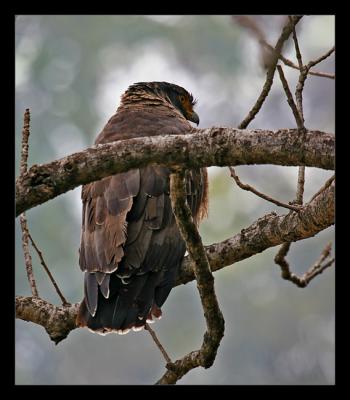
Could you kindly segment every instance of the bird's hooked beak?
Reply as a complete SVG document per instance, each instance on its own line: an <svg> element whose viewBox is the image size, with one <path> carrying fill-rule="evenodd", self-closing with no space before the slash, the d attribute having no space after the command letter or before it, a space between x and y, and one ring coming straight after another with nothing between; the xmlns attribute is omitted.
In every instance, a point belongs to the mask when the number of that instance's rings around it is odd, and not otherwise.
<svg viewBox="0 0 350 400"><path fill-rule="evenodd" d="M188 120L197 124L198 127L199 122L200 122L198 114L196 112L192 111L191 115L187 118Z"/></svg>

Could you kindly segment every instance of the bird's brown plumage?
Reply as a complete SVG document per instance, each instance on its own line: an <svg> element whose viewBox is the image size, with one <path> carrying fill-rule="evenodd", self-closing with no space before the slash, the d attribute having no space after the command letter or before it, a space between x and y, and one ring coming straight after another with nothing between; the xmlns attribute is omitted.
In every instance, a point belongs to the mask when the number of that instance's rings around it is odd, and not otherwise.
<svg viewBox="0 0 350 400"><path fill-rule="evenodd" d="M174 284L175 278L185 252L185 244L178 230L171 206L169 194L169 168L157 165L149 166L114 175L83 186L82 191L82 200L83 204L81 242L79 253L79 265L85 273L84 291L85 297L80 306L77 323L99 333L107 333L113 331L124 333L131 328L137 330L145 325L147 319L161 316L161 307ZM164 82L151 82L132 85L123 95L118 110L110 119L95 141L96 144L137 137L170 134L190 134L195 132L187 119L198 122L198 115L193 111L194 99L184 88ZM186 172L187 190L187 199L197 224L207 214L207 173L205 168Z"/></svg>

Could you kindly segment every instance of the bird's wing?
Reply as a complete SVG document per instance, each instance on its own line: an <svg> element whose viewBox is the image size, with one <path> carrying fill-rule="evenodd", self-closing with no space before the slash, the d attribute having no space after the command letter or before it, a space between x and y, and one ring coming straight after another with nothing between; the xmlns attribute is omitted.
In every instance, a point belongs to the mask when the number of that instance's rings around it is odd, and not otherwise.
<svg viewBox="0 0 350 400"><path fill-rule="evenodd" d="M134 198L140 191L140 171L136 169L106 178L83 186L82 191L82 200L83 204L81 240L79 252L79 262L81 270L95 274L86 274L85 285L85 294L89 311L94 315L97 306L98 284L102 292L107 298L109 293L109 274L117 269L118 265L124 254L123 246L126 240L127 228L126 216L132 207Z"/></svg>
<svg viewBox="0 0 350 400"><path fill-rule="evenodd" d="M167 168L156 166L149 166L140 170L136 169L124 173L118 174L84 186L82 190L83 214L79 263L82 270L87 272L85 282L85 295L88 309L93 316L97 310L98 285L104 297L109 298L110 282L110 274L115 271L118 277L125 281L135 275L141 275L151 270L155 270L163 265L160 255L161 251L168 247L176 246L176 235L172 235L168 228L174 226L173 216L169 196L169 172ZM164 251L165 256L168 257L168 251Z"/></svg>

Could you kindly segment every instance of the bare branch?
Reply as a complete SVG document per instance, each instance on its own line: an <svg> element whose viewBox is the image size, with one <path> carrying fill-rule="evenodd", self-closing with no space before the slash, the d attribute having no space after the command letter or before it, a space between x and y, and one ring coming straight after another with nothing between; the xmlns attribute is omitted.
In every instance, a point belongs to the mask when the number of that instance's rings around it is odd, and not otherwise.
<svg viewBox="0 0 350 400"><path fill-rule="evenodd" d="M147 322L145 325L145 329L149 332L152 338L162 354L167 364L172 364L172 360L170 358L162 345L158 339L155 332L154 331L149 325Z"/></svg>
<svg viewBox="0 0 350 400"><path fill-rule="evenodd" d="M311 197L310 202L316 198L321 192L328 188L335 178L335 175L332 176L332 177L328 179L322 187Z"/></svg>
<svg viewBox="0 0 350 400"><path fill-rule="evenodd" d="M292 279L289 267L289 265L285 258L287 255L289 251L291 244L290 242L285 242L280 248L276 255L274 259L275 263L280 266L281 270L281 275L283 279L287 279L291 280Z"/></svg>
<svg viewBox="0 0 350 400"><path fill-rule="evenodd" d="M304 67L302 61L302 57L300 51L297 37L295 28L294 26L293 33L293 40L295 45L296 55L298 62L300 74L299 72L299 80L297 85L295 94L296 98L296 104L299 115L299 117L297 121L297 117L296 119L297 125L299 129L301 129L298 122L300 118L302 122L302 128L304 129L303 105L302 93L304 85L305 80L307 76L307 70L305 74Z"/></svg>
<svg viewBox="0 0 350 400"><path fill-rule="evenodd" d="M307 286L310 281L316 276L322 273L325 269L330 267L331 266L332 266L335 261L335 258L333 257L326 263L322 265L320 265L316 268L311 271L307 272L305 277L302 278L305 283L305 286Z"/></svg>
<svg viewBox="0 0 350 400"><path fill-rule="evenodd" d="M294 102L283 74L282 68L278 66L282 83L288 99L288 102L292 109L295 117L298 128L303 132L305 132L303 112L302 97L305 81L307 78L310 68L323 60L333 53L335 49L334 47L325 54L314 61L310 61L307 66L303 66L302 59L299 47L296 33L294 27L293 34L293 39L295 44L296 54L298 61L300 72L295 94L297 102L296 106ZM311 279L322 272L326 268L332 264L332 262L326 264L327 266L323 268L318 264L301 277L301 278L290 272L289 265L285 258L290 248L291 243L284 243L281 247L275 258L275 263L281 267L283 278L291 281L300 287L305 287ZM305 179L305 166L299 166L296 198L295 203L302 205L303 203L303 199ZM311 200L315 198L332 183L333 179L331 178L326 183L323 188L314 195Z"/></svg>
<svg viewBox="0 0 350 400"><path fill-rule="evenodd" d="M31 289L32 295L33 297L37 297L39 296L38 291L35 280L32 267L32 259L30 254L28 237L29 239L29 233L25 213L20 214L20 223L22 231L22 244L24 256L24 260L27 274L27 276Z"/></svg>
<svg viewBox="0 0 350 400"><path fill-rule="evenodd" d="M28 297L16 296L16 318L33 322L44 327L51 339L57 344L68 336L69 332L76 328L75 321L79 306L78 303L68 306L62 306L60 307L53 305L42 299L34 297Z"/></svg>
<svg viewBox="0 0 350 400"><path fill-rule="evenodd" d="M258 24L250 16L242 15L240 16L233 16L232 18L236 21L242 26L249 29L252 32L259 42L261 46L265 47L267 49L272 53L277 55L280 60L286 65L297 70L301 70L298 66L290 60L282 55L276 52L274 47L269 44L266 40L264 33ZM335 74L326 73L312 70L310 70L309 75L328 78L331 79L335 79Z"/></svg>
<svg viewBox="0 0 350 400"><path fill-rule="evenodd" d="M302 205L303 203L304 188L305 180L305 168L304 166L300 166L298 170L298 176L297 187L296 198L295 202L298 204Z"/></svg>
<svg viewBox="0 0 350 400"><path fill-rule="evenodd" d="M196 168L215 165L220 166L234 165L266 164L295 166L304 165L327 169L334 169L335 135L317 131L307 131L305 137L294 129L288 129L275 131L257 130L241 130L233 128L213 128L205 129L194 129L194 135L173 135L138 138L120 141L112 143L93 146L83 151L43 165L33 165L23 177L19 177L16 182L16 216L22 212L47 201L78 186L118 173L134 168L140 168L152 163L170 166L180 165L189 168Z"/></svg>
<svg viewBox="0 0 350 400"><path fill-rule="evenodd" d="M32 294L34 297L38 297L38 292L33 272L32 265L32 259L30 254L28 236L29 238L29 232L26 217L24 212L20 216L20 222L22 233L22 244L24 255L24 259L27 275L28 280L30 285ZM20 172L21 178L27 171L27 164L29 147L30 123L30 112L27 108L24 114L24 123L22 133L22 147L21 151Z"/></svg>
<svg viewBox="0 0 350 400"><path fill-rule="evenodd" d="M20 171L20 175L26 174L27 170L27 164L29 147L28 140L29 142L30 128L30 110L28 109L27 108L24 114L24 123L22 133L22 148L21 152Z"/></svg>
<svg viewBox="0 0 350 400"><path fill-rule="evenodd" d="M303 65L295 28L294 26L293 33L293 39L300 72L295 94L297 103L295 104L286 79L281 66L277 66L282 84L286 94L288 102L292 110L299 131L304 133L305 131L302 101L302 92L304 87L304 83L307 76L307 70ZM289 275L290 279L294 279L289 272L289 266L285 258L292 244L287 242L282 245L275 257L275 263L281 266L282 276L285 280ZM295 204L303 205L303 198L305 179L305 166L300 166L298 170L298 178Z"/></svg>
<svg viewBox="0 0 350 400"><path fill-rule="evenodd" d="M307 66L308 70L314 66L330 56L335 50L335 49L334 45L330 50L323 55L317 59L309 62ZM309 71L308 73L310 73Z"/></svg>
<svg viewBox="0 0 350 400"><path fill-rule="evenodd" d="M61 300L63 305L70 305L70 303L66 300L58 286L52 275L43 258L42 252L39 250L30 234L29 233L29 238L31 242L39 257L40 261L42 265L49 277L57 293Z"/></svg>
<svg viewBox="0 0 350 400"><path fill-rule="evenodd" d="M247 184L241 182L240 178L237 175L233 167L229 167L231 173L231 177L234 179L237 184L241 189L249 191L266 200L281 207L283 207L294 211L298 211L302 208L300 206L292 205L284 203L256 190L255 188Z"/></svg>
<svg viewBox="0 0 350 400"><path fill-rule="evenodd" d="M309 72L309 76L310 75L327 78L330 79L335 79L335 74L332 74L318 71L310 70ZM285 57L282 55L280 55L279 59L287 66L300 71L299 67L290 60ZM273 49L273 47L267 43L264 43L264 45L270 49Z"/></svg>
<svg viewBox="0 0 350 400"><path fill-rule="evenodd" d="M241 129L245 129L248 125L255 117L261 108L271 88L273 81L275 71L279 57L283 47L284 42L288 39L292 31L294 26L299 22L302 16L293 16L285 25L275 47L271 58L269 67L267 71L266 80L261 93L252 109L249 112L246 118L237 126Z"/></svg>
<svg viewBox="0 0 350 400"><path fill-rule="evenodd" d="M298 63L299 69L301 71L303 67L302 57L301 54L297 37L296 33L296 29L294 25L293 30L293 40L295 45L296 55Z"/></svg>
<svg viewBox="0 0 350 400"><path fill-rule="evenodd" d="M327 244L322 252L320 257L313 266L309 268L307 272L300 277L290 271L290 267L288 263L285 258L288 252L291 243L285 243L281 247L275 258L275 263L280 265L282 273L282 278L290 281L300 288L306 287L313 278L322 273L325 269L329 267L334 263L335 259L333 257L330 261L323 265L321 264L330 256L331 248L331 243Z"/></svg>
<svg viewBox="0 0 350 400"><path fill-rule="evenodd" d="M274 212L266 215L255 222L234 236L220 243L207 246L205 248L212 272L216 271L257 254L267 249L281 244L285 242L293 242L312 237L324 229L334 224L335 208L335 204L334 193L335 187L334 182L330 186L323 191L312 201L306 204L303 209L298 212L293 212L283 215L278 215ZM194 279L194 275L192 265L188 257L186 257L179 272L177 279L177 285L188 283Z"/></svg>
<svg viewBox="0 0 350 400"><path fill-rule="evenodd" d="M224 334L224 319L219 307L214 288L214 280L202 241L192 217L191 211L187 203L186 198L185 173L182 171L176 174L172 174L170 178L170 190L172 206L179 229L186 243L187 250L193 262L193 268L202 305L206 322L207 330L204 336L202 345L200 350L192 352L169 366L167 371L156 384L174 384L185 374L190 370L201 365L205 368L209 368L214 362L219 345Z"/></svg>
<svg viewBox="0 0 350 400"><path fill-rule="evenodd" d="M303 130L304 128L304 124L293 98L292 94L289 88L288 83L284 75L282 67L279 64L277 67L282 85L284 90L287 97L287 100L289 105L292 110L294 116L299 130Z"/></svg>

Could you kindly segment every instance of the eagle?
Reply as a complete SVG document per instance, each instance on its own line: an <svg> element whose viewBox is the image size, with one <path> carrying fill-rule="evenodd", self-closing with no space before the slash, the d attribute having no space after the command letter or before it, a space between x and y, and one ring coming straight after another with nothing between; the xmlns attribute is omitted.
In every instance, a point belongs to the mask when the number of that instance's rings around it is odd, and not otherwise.
<svg viewBox="0 0 350 400"><path fill-rule="evenodd" d="M81 239L79 251L79 265L84 274L84 298L80 304L76 322L78 327L86 327L95 333L104 334L111 333L126 334L131 330L138 331L144 328L146 323L162 318L161 309L175 283L177 274L186 251L185 243L177 226L170 199L170 169L166 166L154 164L110 176L83 186L81 194L82 204L82 220ZM177 85L166 82L139 82L130 86L121 97L120 105L95 140L95 144L107 143L139 137L163 135L184 135L195 134L196 130L188 121L199 124L199 117L193 109L196 101L188 91ZM208 205L208 180L206 167L185 171L187 201L197 225L207 215Z"/></svg>

